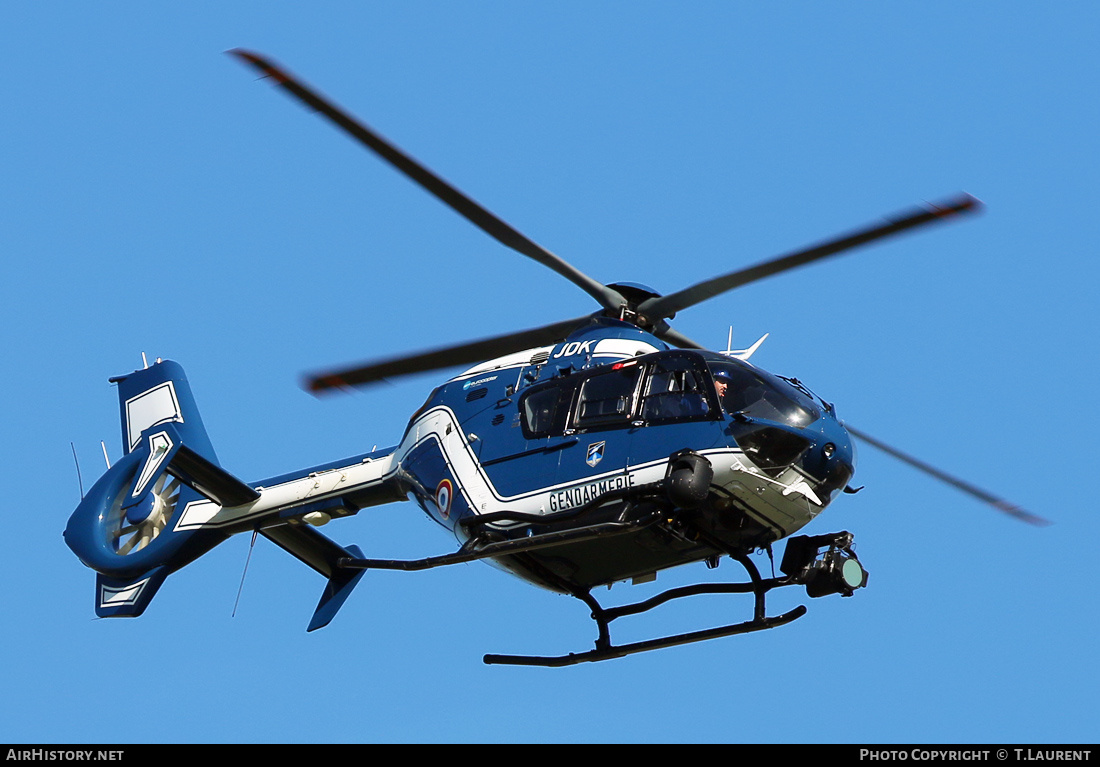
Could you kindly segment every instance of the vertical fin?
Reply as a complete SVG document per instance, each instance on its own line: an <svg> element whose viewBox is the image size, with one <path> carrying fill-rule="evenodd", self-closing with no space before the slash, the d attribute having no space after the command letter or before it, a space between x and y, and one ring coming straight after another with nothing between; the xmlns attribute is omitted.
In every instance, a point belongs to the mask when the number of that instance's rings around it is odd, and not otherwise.
<svg viewBox="0 0 1100 767"><path fill-rule="evenodd" d="M307 628L308 633L324 627L329 624L366 571L362 569L358 570L349 570L345 569L336 571L328 581L315 611ZM346 549L347 554L353 558L363 558L364 554L357 545L349 545Z"/></svg>
<svg viewBox="0 0 1100 767"><path fill-rule="evenodd" d="M142 614L170 572L166 566L159 566L135 577L124 578L112 577L97 572L96 587L96 600L95 611L98 617L136 617Z"/></svg>

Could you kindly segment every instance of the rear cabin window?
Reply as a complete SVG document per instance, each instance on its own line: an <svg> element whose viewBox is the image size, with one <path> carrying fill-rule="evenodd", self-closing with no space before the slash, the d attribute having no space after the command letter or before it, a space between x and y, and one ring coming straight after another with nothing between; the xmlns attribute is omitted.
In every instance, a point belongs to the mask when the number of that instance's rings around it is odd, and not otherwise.
<svg viewBox="0 0 1100 767"><path fill-rule="evenodd" d="M564 417L569 405L569 391L556 383L537 390L533 390L524 398L522 406L524 429L528 437L545 437L555 431L555 424L559 425L558 432L562 432L564 425Z"/></svg>

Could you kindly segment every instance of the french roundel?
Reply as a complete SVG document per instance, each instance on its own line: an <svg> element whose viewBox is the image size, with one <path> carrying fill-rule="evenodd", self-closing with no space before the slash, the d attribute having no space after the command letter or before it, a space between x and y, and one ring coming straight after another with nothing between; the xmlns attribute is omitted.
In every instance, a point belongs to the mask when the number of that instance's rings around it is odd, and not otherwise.
<svg viewBox="0 0 1100 767"><path fill-rule="evenodd" d="M435 502L438 509L443 518L448 518L453 494L453 487L449 479L443 479L437 487L435 494Z"/></svg>

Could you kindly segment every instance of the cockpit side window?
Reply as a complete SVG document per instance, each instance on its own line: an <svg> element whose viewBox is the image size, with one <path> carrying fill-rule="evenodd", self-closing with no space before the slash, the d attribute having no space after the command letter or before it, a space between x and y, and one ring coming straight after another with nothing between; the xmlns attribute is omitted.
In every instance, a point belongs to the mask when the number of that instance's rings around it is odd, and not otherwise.
<svg viewBox="0 0 1100 767"><path fill-rule="evenodd" d="M678 357L668 357L655 362L650 368L641 409L641 417L649 424L687 420L693 420L711 417L712 409L711 398L707 396L705 378L689 359Z"/></svg>
<svg viewBox="0 0 1100 767"><path fill-rule="evenodd" d="M642 365L628 363L624 365L615 364L608 372L601 372L586 379L581 385L573 422L576 428L581 429L620 424L631 421L634 411L641 377Z"/></svg>

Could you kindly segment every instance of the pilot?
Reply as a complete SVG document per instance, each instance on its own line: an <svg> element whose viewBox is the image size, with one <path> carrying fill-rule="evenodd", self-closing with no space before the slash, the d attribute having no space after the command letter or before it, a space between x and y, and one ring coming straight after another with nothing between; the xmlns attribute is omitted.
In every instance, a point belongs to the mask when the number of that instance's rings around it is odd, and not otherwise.
<svg viewBox="0 0 1100 767"><path fill-rule="evenodd" d="M714 372L715 389L719 399L723 406L726 407L726 396L729 385L732 383L733 379L729 371L723 369L719 369Z"/></svg>

